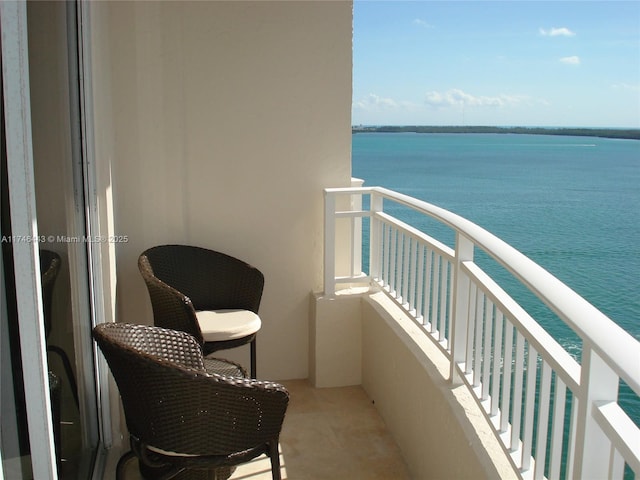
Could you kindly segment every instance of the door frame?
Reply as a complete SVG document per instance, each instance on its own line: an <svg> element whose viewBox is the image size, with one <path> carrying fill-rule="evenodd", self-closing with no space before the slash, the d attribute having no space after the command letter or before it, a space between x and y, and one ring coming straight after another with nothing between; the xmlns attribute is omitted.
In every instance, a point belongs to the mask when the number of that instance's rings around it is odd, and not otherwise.
<svg viewBox="0 0 640 480"><path fill-rule="evenodd" d="M33 164L27 19L27 2L0 2L0 21L4 107L8 176L12 235L18 240L13 242L13 257L22 361L33 478L56 479L57 475L42 302ZM93 108L91 84L91 57L90 6L88 2L73 1L68 3L67 18L69 43L70 75L71 120L80 130L72 138L75 208L85 214L71 220L72 228L88 238L102 238L99 205L99 184L97 180L94 149ZM98 417L98 426L84 436L86 442L98 444L91 478L102 479L105 456L104 450L112 445L112 424L119 421L118 409L112 409L108 370L91 339L91 330L94 325L108 320L103 291L103 261L114 262L111 252L100 243L86 241L76 247L86 250L86 256L78 255L73 269L88 282L88 299L76 294L73 300L80 311L89 311L90 324L73 330L81 346L76 353L81 359L90 360L93 368L78 369L79 382L88 392L85 402L87 415ZM0 461L0 479L4 478Z"/></svg>
<svg viewBox="0 0 640 480"><path fill-rule="evenodd" d="M29 82L26 2L0 2L0 20L4 110L9 198L11 209L12 244L19 331L32 469L34 478L57 478L55 450L50 399L40 275L34 182Z"/></svg>

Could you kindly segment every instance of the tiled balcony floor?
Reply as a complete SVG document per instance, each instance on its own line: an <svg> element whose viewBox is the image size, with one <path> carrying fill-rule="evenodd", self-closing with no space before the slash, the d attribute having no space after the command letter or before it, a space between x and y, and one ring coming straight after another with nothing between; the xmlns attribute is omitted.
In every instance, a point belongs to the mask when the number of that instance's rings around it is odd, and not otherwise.
<svg viewBox="0 0 640 480"><path fill-rule="evenodd" d="M380 416L361 387L352 387L313 389L306 380L283 381L292 396L281 436L280 448L282 473L282 479L301 480L346 479L355 480L402 480L410 478L397 446L391 438ZM239 466L231 477L231 480L264 480L271 479L269 459L263 456L247 464ZM139 480L136 462L129 462L127 479Z"/></svg>

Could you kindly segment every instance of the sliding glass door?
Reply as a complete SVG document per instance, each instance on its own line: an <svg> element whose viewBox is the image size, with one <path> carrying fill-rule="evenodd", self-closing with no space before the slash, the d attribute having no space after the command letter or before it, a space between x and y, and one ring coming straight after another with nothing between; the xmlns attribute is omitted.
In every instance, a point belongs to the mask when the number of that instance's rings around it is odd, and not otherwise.
<svg viewBox="0 0 640 480"><path fill-rule="evenodd" d="M91 262L94 247L89 240L86 185L87 173L82 144L81 85L79 69L77 6L75 2L33 2L8 2L2 8L3 78L2 141L2 240L0 354L0 405L2 426L0 479L44 478L56 475L60 478L90 478L99 441L95 354L90 334L94 321ZM17 139L30 148L13 148ZM22 102L14 102L18 91Z"/></svg>

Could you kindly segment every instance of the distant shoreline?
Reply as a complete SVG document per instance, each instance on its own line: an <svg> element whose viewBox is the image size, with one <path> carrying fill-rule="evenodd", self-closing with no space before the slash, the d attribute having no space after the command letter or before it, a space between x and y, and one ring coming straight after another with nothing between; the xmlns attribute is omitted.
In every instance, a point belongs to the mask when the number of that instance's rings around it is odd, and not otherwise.
<svg viewBox="0 0 640 480"><path fill-rule="evenodd" d="M640 129L617 129L595 128L570 128L562 127L558 128L546 127L500 127L478 126L352 126L352 133L453 133L457 134L470 133L526 134L533 135L548 135L577 136L640 140Z"/></svg>

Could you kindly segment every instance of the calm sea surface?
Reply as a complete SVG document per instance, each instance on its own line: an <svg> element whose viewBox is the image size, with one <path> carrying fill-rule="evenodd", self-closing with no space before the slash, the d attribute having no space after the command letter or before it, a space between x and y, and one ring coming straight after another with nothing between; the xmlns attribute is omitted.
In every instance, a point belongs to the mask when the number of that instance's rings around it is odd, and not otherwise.
<svg viewBox="0 0 640 480"><path fill-rule="evenodd" d="M364 179L367 186L383 186L445 208L470 220L501 238L542 266L590 302L640 341L640 141L577 137L495 134L455 134L359 133L353 135L352 172L354 177ZM565 325L516 285L506 289L557 339L572 353L579 357L579 340ZM501 283L509 284L509 275L487 259L486 268ZM640 402L631 394L632 404L624 408L640 423ZM433 228L423 219L412 217L411 212L394 212L415 223L425 222L424 229ZM621 390L621 398L628 397L629 392Z"/></svg>

